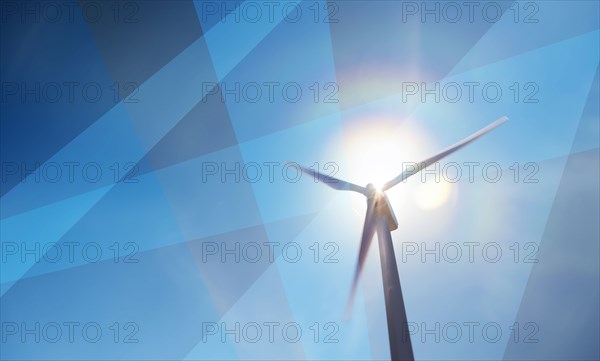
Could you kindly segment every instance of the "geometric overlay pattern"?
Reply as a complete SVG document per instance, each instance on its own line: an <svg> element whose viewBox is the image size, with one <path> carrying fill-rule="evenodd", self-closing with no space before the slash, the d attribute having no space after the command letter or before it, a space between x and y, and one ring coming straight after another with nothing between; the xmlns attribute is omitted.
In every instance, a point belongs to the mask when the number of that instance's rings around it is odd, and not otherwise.
<svg viewBox="0 0 600 361"><path fill-rule="evenodd" d="M2 2L0 41L1 102L0 277L0 358L20 360L177 359L390 359L377 241L369 252L350 318L343 315L355 268L365 205L360 196L328 189L284 165L290 161L334 172L341 178L364 185L378 174L365 166L384 163L386 180L400 172L404 162L422 160L506 114L508 123L447 159L437 169L416 177L387 192L399 220L399 229L392 233L415 359L595 360L600 358L600 170L600 4L595 1L426 2L293 0L285 1L171 1L85 2ZM462 176L448 182L445 166L448 161L458 166ZM362 156L382 149L388 158L360 163ZM360 141L377 135L365 148ZM479 164L471 175L467 164Z"/></svg>

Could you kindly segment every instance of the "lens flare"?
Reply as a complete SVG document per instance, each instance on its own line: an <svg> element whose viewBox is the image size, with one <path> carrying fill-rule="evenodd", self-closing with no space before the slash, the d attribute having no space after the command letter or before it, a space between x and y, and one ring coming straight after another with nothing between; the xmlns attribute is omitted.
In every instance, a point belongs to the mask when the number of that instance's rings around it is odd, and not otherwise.
<svg viewBox="0 0 600 361"><path fill-rule="evenodd" d="M442 180L438 182L431 180L424 183L419 183L413 192L413 201L421 210L431 210L439 208L448 202L454 190L454 186L452 183Z"/></svg>

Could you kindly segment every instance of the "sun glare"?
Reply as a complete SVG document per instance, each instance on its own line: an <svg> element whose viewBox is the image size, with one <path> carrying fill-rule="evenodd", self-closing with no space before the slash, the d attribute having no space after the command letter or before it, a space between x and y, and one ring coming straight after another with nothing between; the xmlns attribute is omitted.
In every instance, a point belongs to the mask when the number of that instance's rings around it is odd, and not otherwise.
<svg viewBox="0 0 600 361"><path fill-rule="evenodd" d="M339 159L345 159L344 169L340 169L339 176L349 181L364 186L369 183L373 183L378 191L388 181L400 174L407 163L420 161L430 153L442 148L434 144L426 137L426 133L417 127L414 121L401 121L397 119L378 119L355 122L350 125L345 125L343 137L343 145ZM446 182L436 183L433 178L423 183L420 176L416 175L405 183L398 184L394 189L403 187L402 195L406 195L407 190L415 204L424 211L442 207L450 198L454 185Z"/></svg>
<svg viewBox="0 0 600 361"><path fill-rule="evenodd" d="M372 183L379 189L388 181L397 175L401 169L402 162L411 157L410 151L418 150L418 138L421 138L417 132L390 120L380 120L365 122L350 126L344 131L344 153L347 160L348 174L354 181L361 185Z"/></svg>

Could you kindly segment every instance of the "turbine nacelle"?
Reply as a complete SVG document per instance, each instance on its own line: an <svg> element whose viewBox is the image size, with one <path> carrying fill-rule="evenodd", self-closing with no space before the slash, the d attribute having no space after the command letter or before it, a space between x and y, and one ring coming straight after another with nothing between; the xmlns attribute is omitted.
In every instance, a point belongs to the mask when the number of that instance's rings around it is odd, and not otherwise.
<svg viewBox="0 0 600 361"><path fill-rule="evenodd" d="M390 232L398 228L398 223L388 198L386 194L382 190L377 188L373 183L368 183L365 188L366 190L367 204L371 203L374 211L375 216L379 216L383 215L387 217Z"/></svg>

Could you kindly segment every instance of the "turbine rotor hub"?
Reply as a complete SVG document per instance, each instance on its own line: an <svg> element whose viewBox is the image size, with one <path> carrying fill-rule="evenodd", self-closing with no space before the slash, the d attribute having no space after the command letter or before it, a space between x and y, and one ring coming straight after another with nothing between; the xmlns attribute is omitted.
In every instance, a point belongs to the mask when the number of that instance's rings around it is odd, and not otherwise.
<svg viewBox="0 0 600 361"><path fill-rule="evenodd" d="M371 183L369 183L368 185L367 183L366 189L368 198L371 198L375 196L378 192L378 191L375 185Z"/></svg>

